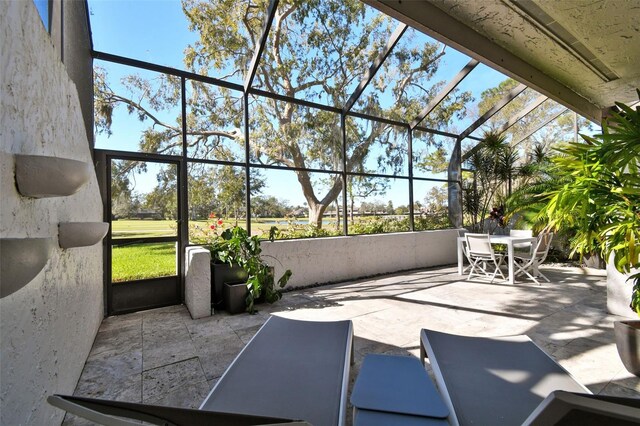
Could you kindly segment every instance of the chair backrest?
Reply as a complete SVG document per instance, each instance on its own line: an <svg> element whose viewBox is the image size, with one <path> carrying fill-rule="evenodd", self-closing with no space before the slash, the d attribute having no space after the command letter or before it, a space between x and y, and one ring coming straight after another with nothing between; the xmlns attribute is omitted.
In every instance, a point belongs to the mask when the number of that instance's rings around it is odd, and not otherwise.
<svg viewBox="0 0 640 426"><path fill-rule="evenodd" d="M511 229L510 232L510 236L515 237L532 237L533 235L532 230ZM527 248L531 247L531 243L514 243L513 246L515 248Z"/></svg>
<svg viewBox="0 0 640 426"><path fill-rule="evenodd" d="M538 237L534 254L539 264L543 262L546 258L553 238L553 234L549 232L543 232L538 235Z"/></svg>
<svg viewBox="0 0 640 426"><path fill-rule="evenodd" d="M489 234L478 234L466 233L465 235L467 243L467 248L470 255L493 256L494 253L491 244Z"/></svg>
<svg viewBox="0 0 640 426"><path fill-rule="evenodd" d="M458 230L457 228L458 237L463 237L469 232L468 230L463 228L459 228Z"/></svg>

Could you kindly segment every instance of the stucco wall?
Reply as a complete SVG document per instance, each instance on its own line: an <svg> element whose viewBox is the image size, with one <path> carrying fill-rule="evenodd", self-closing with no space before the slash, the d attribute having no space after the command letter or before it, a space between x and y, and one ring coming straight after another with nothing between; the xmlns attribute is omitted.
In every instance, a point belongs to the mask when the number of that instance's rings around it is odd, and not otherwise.
<svg viewBox="0 0 640 426"><path fill-rule="evenodd" d="M457 230L445 230L390 234L353 236L266 242L262 243L263 253L267 262L275 267L276 278L282 275L285 269L291 269L293 274L286 288L293 288L322 283L334 282L386 273L455 263L457 259L456 242Z"/></svg>
<svg viewBox="0 0 640 426"><path fill-rule="evenodd" d="M0 77L1 81L0 96L0 193L0 238L57 237L58 222L102 221L102 206L95 177L77 193L69 197L37 199L20 197L15 188L13 153L56 156L91 162L91 156L77 91L53 47L32 1L8 1L0 6L0 38L2 45ZM48 425L62 422L63 412L48 405L44 398L54 393L72 394L102 318L102 247L97 246L64 250L57 248L43 270L22 289L0 300L1 379L0 384L0 423L4 425Z"/></svg>

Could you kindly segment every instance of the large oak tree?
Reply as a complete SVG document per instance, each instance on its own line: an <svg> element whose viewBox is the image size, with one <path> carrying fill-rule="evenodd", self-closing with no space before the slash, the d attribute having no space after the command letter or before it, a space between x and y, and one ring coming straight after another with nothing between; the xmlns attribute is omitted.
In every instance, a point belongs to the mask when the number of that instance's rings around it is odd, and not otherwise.
<svg viewBox="0 0 640 426"><path fill-rule="evenodd" d="M407 162L406 129L379 122L346 117L347 156L343 163L341 119L339 114L254 95L249 95L249 105L244 106L242 93L198 82L189 82L187 97L187 136L189 157L244 162L243 107L249 108L250 163L285 166L293 168L309 209L310 222L321 228L323 214L344 188L340 173L333 174L319 186L308 168L341 171L344 163L348 172L370 172L366 164L375 164L377 173L396 174L402 172ZM370 65L383 49L397 23L356 0L282 0L277 8L266 46L258 67L253 87L281 95L323 103L342 108ZM185 49L185 67L194 73L232 81L242 81L260 38L268 2L264 0L183 0L182 7L192 30L199 34L199 40ZM366 92L353 107L364 113L409 123L447 82L433 81L445 50L439 43L411 43L415 33L407 32L384 63L372 84L377 90ZM122 80L127 93L117 93L112 89L105 71L98 69L96 73L96 122L98 131L110 131L114 109L122 106L150 125L140 137L141 149L146 152L175 153L181 143L182 117L166 121L159 112L180 107L180 82L176 77L160 76L160 85L133 75ZM464 104L472 97L468 92L454 92L422 124L432 128L446 129L455 115L464 113Z"/></svg>

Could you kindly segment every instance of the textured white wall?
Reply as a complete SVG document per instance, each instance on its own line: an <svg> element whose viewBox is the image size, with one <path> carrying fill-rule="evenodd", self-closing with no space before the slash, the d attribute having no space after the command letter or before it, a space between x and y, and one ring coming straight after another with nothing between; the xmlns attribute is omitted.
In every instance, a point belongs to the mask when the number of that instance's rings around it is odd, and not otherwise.
<svg viewBox="0 0 640 426"><path fill-rule="evenodd" d="M0 108L0 238L57 237L58 222L102 221L102 206L95 177L76 194L62 198L32 199L21 197L15 189L13 153L56 156L92 162L76 89L54 49L32 1L4 1L0 10L1 69ZM25 287L0 301L0 358L1 368L0 391L0 423L4 425L45 425L61 423L63 412L48 405L44 398L54 393L72 394L102 318L102 247L97 246L64 250L57 248L45 268Z"/></svg>
<svg viewBox="0 0 640 426"><path fill-rule="evenodd" d="M320 283L334 282L405 270L457 263L456 239L458 232L454 229L449 230L425 231L420 232L307 239L266 242L262 243L263 253L267 262L275 267L276 277L280 277L285 269L290 269L294 273L286 288L302 287Z"/></svg>

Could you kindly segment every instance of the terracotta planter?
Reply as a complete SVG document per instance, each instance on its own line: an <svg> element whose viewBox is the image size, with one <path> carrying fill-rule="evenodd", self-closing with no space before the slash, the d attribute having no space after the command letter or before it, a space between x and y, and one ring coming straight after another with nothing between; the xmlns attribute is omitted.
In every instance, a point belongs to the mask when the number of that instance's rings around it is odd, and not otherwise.
<svg viewBox="0 0 640 426"><path fill-rule="evenodd" d="M247 282L240 282L238 283L224 283L223 292L224 303L228 312L232 315L245 312L246 310L246 298L248 294Z"/></svg>
<svg viewBox="0 0 640 426"><path fill-rule="evenodd" d="M640 377L640 320L633 321L616 321L614 324L614 329L617 349L620 357L626 369L631 373Z"/></svg>

